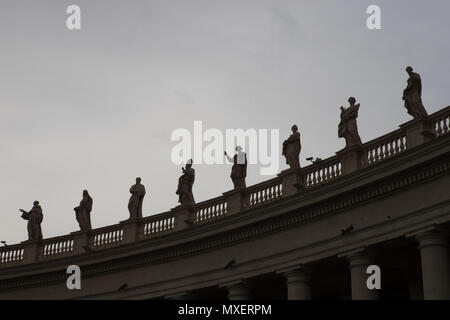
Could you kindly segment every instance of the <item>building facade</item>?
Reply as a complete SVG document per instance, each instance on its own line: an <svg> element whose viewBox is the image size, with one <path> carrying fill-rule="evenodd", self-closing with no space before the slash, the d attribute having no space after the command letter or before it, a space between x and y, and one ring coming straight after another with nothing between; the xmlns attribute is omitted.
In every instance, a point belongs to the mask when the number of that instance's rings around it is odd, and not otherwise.
<svg viewBox="0 0 450 320"><path fill-rule="evenodd" d="M275 178L241 190L227 192L219 197L190 206L182 206L158 215L124 221L116 225L34 242L28 242L0 248L0 299L200 299L204 300L271 299L279 300L338 299L449 299L450 278L448 240L450 225L450 106L420 120L414 120L400 126L398 130L363 144L342 150L332 157L304 168L284 171ZM81 290L68 290L66 268L74 264L81 268ZM381 289L370 290L367 285L369 265L380 267ZM431 126L433 135L424 133Z"/></svg>

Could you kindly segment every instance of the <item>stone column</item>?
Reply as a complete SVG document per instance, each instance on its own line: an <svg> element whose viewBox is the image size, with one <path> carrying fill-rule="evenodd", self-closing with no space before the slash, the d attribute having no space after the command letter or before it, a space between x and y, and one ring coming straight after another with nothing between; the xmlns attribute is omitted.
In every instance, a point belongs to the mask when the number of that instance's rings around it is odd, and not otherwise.
<svg viewBox="0 0 450 320"><path fill-rule="evenodd" d="M228 283L221 286L226 288L228 293L228 299L231 300L250 300L250 293L247 286L245 282L241 280L233 282L229 283Z"/></svg>
<svg viewBox="0 0 450 320"><path fill-rule="evenodd" d="M310 276L308 270L303 266L293 268L289 269L278 272L281 273L285 276L287 284L288 300L311 300Z"/></svg>
<svg viewBox="0 0 450 320"><path fill-rule="evenodd" d="M423 282L423 294L425 300L444 300L449 299L449 289L448 250L448 246L446 234L437 230L433 230L416 235L416 238L419 243L419 247L421 255L422 278Z"/></svg>
<svg viewBox="0 0 450 320"><path fill-rule="evenodd" d="M373 264L373 261L365 249L347 254L345 257L349 263L349 267L351 275L351 288L352 300L378 300L378 290L374 289L370 290L367 286L367 280L370 275L367 272L367 267Z"/></svg>

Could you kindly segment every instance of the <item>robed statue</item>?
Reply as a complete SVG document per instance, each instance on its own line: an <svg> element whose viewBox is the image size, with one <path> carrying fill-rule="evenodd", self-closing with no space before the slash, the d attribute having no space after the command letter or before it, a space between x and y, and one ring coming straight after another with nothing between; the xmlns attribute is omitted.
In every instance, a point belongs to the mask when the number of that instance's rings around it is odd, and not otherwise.
<svg viewBox="0 0 450 320"><path fill-rule="evenodd" d="M27 229L28 231L28 235L29 241L38 241L42 240L43 236L42 235L41 224L43 220L43 214L42 209L38 201L34 201L32 209L28 212L20 208L20 212L22 212L22 218L28 221Z"/></svg>
<svg viewBox="0 0 450 320"><path fill-rule="evenodd" d="M407 81L407 86L403 92L403 98L405 105L405 107L410 115L415 119L425 119L428 115L422 102L422 88L421 79L419 74L414 72L412 67L408 66L405 71L408 73L409 77Z"/></svg>
<svg viewBox="0 0 450 320"><path fill-rule="evenodd" d="M81 231L91 231L92 229L91 223L91 219L90 215L92 210L93 200L90 196L87 190L83 190L83 197L78 207L74 208L74 210L76 214L76 220L78 221L79 225Z"/></svg>
<svg viewBox="0 0 450 320"><path fill-rule="evenodd" d="M146 193L146 192L145 188L143 184L141 184L141 178L137 177L136 180L136 184L131 187L129 191L131 194L131 196L129 200L128 207L130 215L130 219L142 218L142 212L143 200Z"/></svg>
<svg viewBox="0 0 450 320"><path fill-rule="evenodd" d="M234 189L239 189L247 187L245 181L247 173L247 157L246 153L242 151L242 147L238 146L236 148L236 154L231 158L225 150L224 154L228 160L228 161L233 163L231 174L230 176L234 186Z"/></svg>
<svg viewBox="0 0 450 320"><path fill-rule="evenodd" d="M283 143L282 155L286 158L286 162L290 167L292 169L296 169L300 168L300 161L299 159L301 148L300 134L298 131L297 125L294 125L291 127L292 133Z"/></svg>
<svg viewBox="0 0 450 320"><path fill-rule="evenodd" d="M350 105L348 108L340 107L341 111L340 118L340 122L338 128L338 138L345 138L346 144L346 148L356 145L361 145L362 143L358 131L357 124L357 120L359 108L360 104L356 104L356 99L353 97L349 97L348 101Z"/></svg>
<svg viewBox="0 0 450 320"><path fill-rule="evenodd" d="M180 177L178 181L178 187L176 193L179 197L178 202L182 205L191 205L195 204L192 190L195 179L195 171L192 167L192 159L186 164L186 168L182 168L182 173L183 173Z"/></svg>

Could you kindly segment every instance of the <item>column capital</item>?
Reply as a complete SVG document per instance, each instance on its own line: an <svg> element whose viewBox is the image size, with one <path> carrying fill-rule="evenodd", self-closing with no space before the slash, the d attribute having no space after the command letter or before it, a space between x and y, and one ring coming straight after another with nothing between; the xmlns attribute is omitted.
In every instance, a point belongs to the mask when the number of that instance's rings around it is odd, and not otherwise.
<svg viewBox="0 0 450 320"><path fill-rule="evenodd" d="M286 279L287 288L288 300L310 300L311 298L310 277L310 273L308 268L303 265L299 265L288 268L282 269L276 272L278 274L283 274Z"/></svg>
<svg viewBox="0 0 450 320"><path fill-rule="evenodd" d="M338 258L345 258L350 264L350 266L354 266L362 264L372 263L373 262L373 258L369 248L367 246L363 246L346 251L338 255Z"/></svg>
<svg viewBox="0 0 450 320"><path fill-rule="evenodd" d="M250 299L250 295L248 290L246 281L241 279L229 282L219 285L219 287L224 288L226 288L228 292L228 299L231 300L248 300Z"/></svg>
<svg viewBox="0 0 450 320"><path fill-rule="evenodd" d="M412 230L406 233L405 236L407 238L413 238L417 239L417 235L418 236L425 233L434 232L446 233L448 232L437 224L430 224L430 225L419 227Z"/></svg>
<svg viewBox="0 0 450 320"><path fill-rule="evenodd" d="M296 265L298 266L294 266L282 269L276 271L276 274L283 274L286 278L288 282L307 282L309 281L310 273L309 269L306 266L302 265Z"/></svg>
<svg viewBox="0 0 450 320"><path fill-rule="evenodd" d="M432 230L434 231L429 231L418 234L413 237L418 241L419 245L419 249L426 248L424 247L431 246L442 246L446 247L448 244L448 240L447 238L448 236L446 232L439 230Z"/></svg>

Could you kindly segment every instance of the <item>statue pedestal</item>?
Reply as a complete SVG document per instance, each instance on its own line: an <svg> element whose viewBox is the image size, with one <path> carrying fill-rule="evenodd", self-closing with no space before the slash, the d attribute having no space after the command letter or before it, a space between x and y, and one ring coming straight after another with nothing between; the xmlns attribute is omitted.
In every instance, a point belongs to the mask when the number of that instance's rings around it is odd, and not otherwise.
<svg viewBox="0 0 450 320"><path fill-rule="evenodd" d="M70 234L73 238L74 244L73 254L80 254L85 253L90 251L91 245L91 232L89 231L76 231L78 232L73 232Z"/></svg>
<svg viewBox="0 0 450 320"><path fill-rule="evenodd" d="M130 219L123 221L119 222L123 227L123 242L124 244L128 243L132 243L140 240L140 235L143 235L143 229L144 225L143 222L143 218L130 218Z"/></svg>
<svg viewBox="0 0 450 320"><path fill-rule="evenodd" d="M407 149L409 149L430 141L435 137L435 131L433 126L431 122L426 119L420 119L418 120L414 119L399 126L406 131L406 143Z"/></svg>
<svg viewBox="0 0 450 320"><path fill-rule="evenodd" d="M41 253L41 242L39 241L32 241L28 240L20 243L24 245L23 263L32 263L37 261L39 256Z"/></svg>
<svg viewBox="0 0 450 320"><path fill-rule="evenodd" d="M240 212L246 209L248 206L249 201L248 196L246 189L236 189L229 191L222 194L226 197L227 203L227 215L232 215Z"/></svg>
<svg viewBox="0 0 450 320"><path fill-rule="evenodd" d="M367 163L367 156L363 153L361 145L355 145L350 147L349 147L336 152L337 155L341 157L342 167L342 174L348 174L358 170L364 167Z"/></svg>
<svg viewBox="0 0 450 320"><path fill-rule="evenodd" d="M282 184L282 196L284 197L292 195L304 189L304 185L303 178L301 173L301 169L297 169L288 169L283 171L277 176L281 178Z"/></svg>
<svg viewBox="0 0 450 320"><path fill-rule="evenodd" d="M170 210L174 213L175 222L174 231L179 231L190 227L194 225L195 223L195 214L194 210L193 205L181 205L177 207L176 207Z"/></svg>

